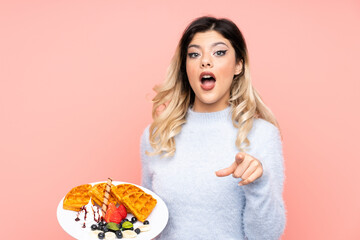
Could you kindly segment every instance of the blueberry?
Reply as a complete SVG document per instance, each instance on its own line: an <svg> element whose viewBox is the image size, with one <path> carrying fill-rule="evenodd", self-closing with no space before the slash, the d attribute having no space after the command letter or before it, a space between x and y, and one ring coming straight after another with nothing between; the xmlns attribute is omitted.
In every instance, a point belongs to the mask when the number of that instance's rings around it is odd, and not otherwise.
<svg viewBox="0 0 360 240"><path fill-rule="evenodd" d="M101 221L100 223L99 221L99 226L105 226L107 223L105 221Z"/></svg>
<svg viewBox="0 0 360 240"><path fill-rule="evenodd" d="M131 222L133 223L137 222L137 218L136 217L132 217Z"/></svg>
<svg viewBox="0 0 360 240"><path fill-rule="evenodd" d="M98 229L96 224L92 224L94 225L91 225L91 230L93 230L93 231Z"/></svg>
<svg viewBox="0 0 360 240"><path fill-rule="evenodd" d="M146 219L143 223L144 225L148 225L149 223L148 219L147 221Z"/></svg>
<svg viewBox="0 0 360 240"><path fill-rule="evenodd" d="M138 228L137 227L134 231L138 234L140 234L140 229Z"/></svg>
<svg viewBox="0 0 360 240"><path fill-rule="evenodd" d="M118 239L121 239L123 236L120 230L118 231L116 231L115 234Z"/></svg>
<svg viewBox="0 0 360 240"><path fill-rule="evenodd" d="M105 237L105 233L104 232L100 232L98 235L99 240L100 239L104 239Z"/></svg>
<svg viewBox="0 0 360 240"><path fill-rule="evenodd" d="M105 226L102 226L102 225L98 227L98 230L103 231Z"/></svg>
<svg viewBox="0 0 360 240"><path fill-rule="evenodd" d="M103 230L104 232L108 232L110 230L105 226L104 225Z"/></svg>

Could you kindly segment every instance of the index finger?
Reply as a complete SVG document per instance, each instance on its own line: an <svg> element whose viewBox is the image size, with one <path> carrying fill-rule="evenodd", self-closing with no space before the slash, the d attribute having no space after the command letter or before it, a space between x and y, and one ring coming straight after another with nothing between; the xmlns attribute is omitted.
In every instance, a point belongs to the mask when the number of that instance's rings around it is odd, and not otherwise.
<svg viewBox="0 0 360 240"><path fill-rule="evenodd" d="M227 168L219 170L215 172L218 177L222 177L227 176L233 173L235 170L237 166L237 163L235 162L233 162L232 165Z"/></svg>

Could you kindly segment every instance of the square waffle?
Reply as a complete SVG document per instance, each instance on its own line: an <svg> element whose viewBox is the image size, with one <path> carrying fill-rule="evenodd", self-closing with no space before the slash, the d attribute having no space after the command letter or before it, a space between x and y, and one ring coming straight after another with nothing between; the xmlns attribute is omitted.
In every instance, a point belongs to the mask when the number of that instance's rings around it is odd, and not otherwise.
<svg viewBox="0 0 360 240"><path fill-rule="evenodd" d="M100 184L96 184L90 189L89 194L93 201L94 201L100 206L102 206L104 198L106 185L108 183L98 183ZM112 204L116 205L117 201L112 195L110 195L109 202L114 203Z"/></svg>
<svg viewBox="0 0 360 240"><path fill-rule="evenodd" d="M146 219L150 214L156 205L157 204L157 200L151 196L151 195L144 192L133 192L127 195L126 195L122 198L123 204L124 204L126 208L130 209L130 211L139 221L144 222Z"/></svg>
<svg viewBox="0 0 360 240"><path fill-rule="evenodd" d="M80 211L81 207L85 205L89 202L90 199L89 190L93 187L89 184L85 184L73 188L70 192L68 192L64 199L63 204L63 209L75 211Z"/></svg>
<svg viewBox="0 0 360 240"><path fill-rule="evenodd" d="M131 193L135 192L139 192L143 193L144 191L138 187L134 185L130 184L120 184L116 186L112 185L111 190L111 195L116 199L119 204L123 204L126 208L128 213L129 211L130 213L130 209L126 207L127 206L123 203L123 197Z"/></svg>

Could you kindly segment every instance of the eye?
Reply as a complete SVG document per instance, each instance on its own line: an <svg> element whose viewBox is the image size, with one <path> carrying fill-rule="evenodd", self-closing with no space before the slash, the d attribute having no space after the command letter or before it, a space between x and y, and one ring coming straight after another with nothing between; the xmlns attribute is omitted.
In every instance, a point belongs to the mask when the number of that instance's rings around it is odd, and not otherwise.
<svg viewBox="0 0 360 240"><path fill-rule="evenodd" d="M213 54L217 56L222 56L226 54L227 50L220 50L218 51L217 51Z"/></svg>
<svg viewBox="0 0 360 240"><path fill-rule="evenodd" d="M195 53L188 53L188 56L191 58L195 58L199 56L199 54L194 52Z"/></svg>

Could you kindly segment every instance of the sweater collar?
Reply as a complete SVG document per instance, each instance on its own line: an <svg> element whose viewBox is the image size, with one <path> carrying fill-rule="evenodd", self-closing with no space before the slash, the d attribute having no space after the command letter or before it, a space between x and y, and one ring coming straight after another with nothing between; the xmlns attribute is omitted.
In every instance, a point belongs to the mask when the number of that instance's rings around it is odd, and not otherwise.
<svg viewBox="0 0 360 240"><path fill-rule="evenodd" d="M189 108L187 112L187 120L204 121L214 121L228 119L231 114L231 108L229 105L228 107L220 111L212 112L196 112L191 109L193 108Z"/></svg>

